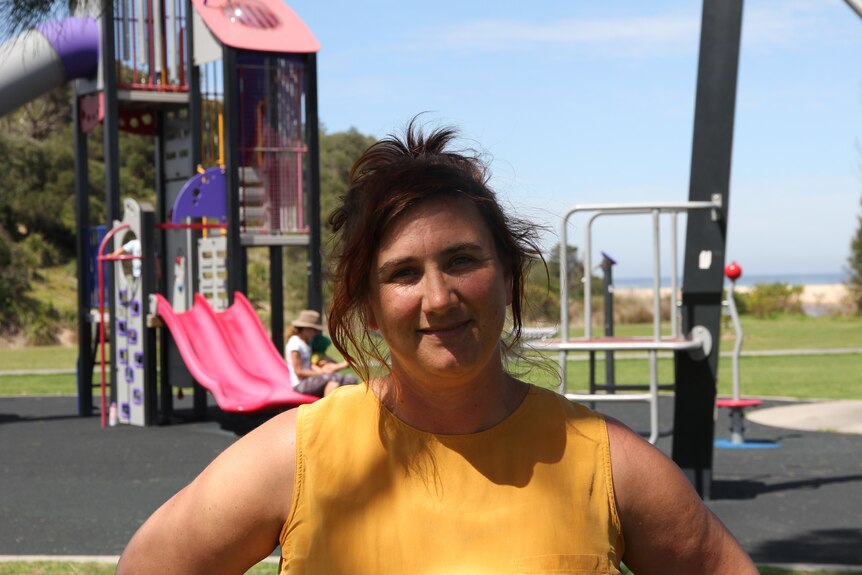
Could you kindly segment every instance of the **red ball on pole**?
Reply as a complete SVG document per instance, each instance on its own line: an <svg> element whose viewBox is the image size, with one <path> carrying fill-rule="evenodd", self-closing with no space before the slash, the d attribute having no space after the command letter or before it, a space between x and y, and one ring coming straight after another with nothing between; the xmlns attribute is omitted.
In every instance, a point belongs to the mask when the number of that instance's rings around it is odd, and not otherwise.
<svg viewBox="0 0 862 575"><path fill-rule="evenodd" d="M742 274L742 268L736 262L732 262L725 267L725 275L732 281L736 281Z"/></svg>

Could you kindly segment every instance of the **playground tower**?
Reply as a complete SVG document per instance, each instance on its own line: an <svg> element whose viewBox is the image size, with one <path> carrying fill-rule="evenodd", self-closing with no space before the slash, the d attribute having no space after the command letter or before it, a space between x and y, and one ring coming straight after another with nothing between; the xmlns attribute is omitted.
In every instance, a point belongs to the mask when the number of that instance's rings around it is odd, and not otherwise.
<svg viewBox="0 0 862 575"><path fill-rule="evenodd" d="M154 423L156 411L151 404L134 415L139 385L150 402L161 396L161 415L170 415L171 388L193 386L193 381L166 329L161 331L161 395L155 390L155 359L140 347L153 331L145 328L148 288L166 295L178 312L191 307L195 293L202 293L217 311L230 305L233 292L247 292L247 249L262 245L268 249L271 281L272 339L278 349L283 343L283 250L287 245L307 248L308 297L308 307L321 308L317 94L316 89L316 39L297 15L280 0L116 0L102 4L98 19L83 17L84 22L99 22L96 36L97 71L74 80L74 113L77 222L83 231L89 224L87 140L95 125L103 124L107 228L115 232L109 252L133 239L141 240L141 275L153 278L151 283L115 277L106 287L112 358L109 363L112 398L118 401L121 421L147 425ZM129 221L120 222L119 131L155 138L156 201L152 228L135 233ZM93 412L91 384L96 360L89 277L86 264L92 251L88 234L80 233L78 242L79 270L79 414L88 415ZM196 408L205 409L205 393L196 387ZM128 397L115 395L125 384L135 389ZM144 310L133 327L129 309ZM144 214L151 208L143 206L130 210ZM115 265L116 276L128 274ZM129 332L141 336L132 341Z"/></svg>

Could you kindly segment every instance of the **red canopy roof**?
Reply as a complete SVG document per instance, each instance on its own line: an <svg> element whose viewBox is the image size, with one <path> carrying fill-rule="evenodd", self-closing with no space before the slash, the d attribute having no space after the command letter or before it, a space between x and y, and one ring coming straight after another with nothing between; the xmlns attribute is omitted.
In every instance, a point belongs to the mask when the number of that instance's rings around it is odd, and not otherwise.
<svg viewBox="0 0 862 575"><path fill-rule="evenodd" d="M319 51L319 44L311 31L296 13L281 0L192 0L195 11L200 15L208 28L220 42L233 48L257 51L283 53L313 53Z"/></svg>

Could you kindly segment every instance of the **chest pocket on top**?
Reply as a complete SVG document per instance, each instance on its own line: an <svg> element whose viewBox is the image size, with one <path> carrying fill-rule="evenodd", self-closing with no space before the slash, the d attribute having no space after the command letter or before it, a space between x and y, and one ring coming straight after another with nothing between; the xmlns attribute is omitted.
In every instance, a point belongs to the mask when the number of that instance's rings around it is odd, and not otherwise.
<svg viewBox="0 0 862 575"><path fill-rule="evenodd" d="M516 561L517 573L532 574L570 574L583 575L587 574L610 575L619 575L620 571L605 556L593 555L543 555L523 557Z"/></svg>

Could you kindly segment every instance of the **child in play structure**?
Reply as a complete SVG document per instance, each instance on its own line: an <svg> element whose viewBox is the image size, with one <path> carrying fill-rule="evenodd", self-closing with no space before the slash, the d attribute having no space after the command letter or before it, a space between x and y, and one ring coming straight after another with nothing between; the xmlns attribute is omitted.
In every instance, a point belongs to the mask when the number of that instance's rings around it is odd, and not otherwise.
<svg viewBox="0 0 862 575"><path fill-rule="evenodd" d="M342 385L357 384L356 376L337 373L348 366L347 362L339 363L319 359L312 361L313 350L312 345L316 338L321 337L323 328L319 312L312 310L302 310L285 335L287 340L285 354L290 374L292 388L302 393L322 397L328 395Z"/></svg>

